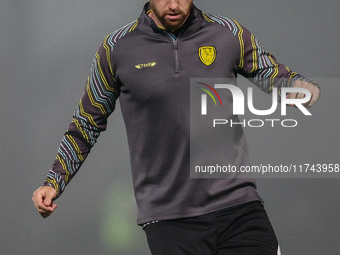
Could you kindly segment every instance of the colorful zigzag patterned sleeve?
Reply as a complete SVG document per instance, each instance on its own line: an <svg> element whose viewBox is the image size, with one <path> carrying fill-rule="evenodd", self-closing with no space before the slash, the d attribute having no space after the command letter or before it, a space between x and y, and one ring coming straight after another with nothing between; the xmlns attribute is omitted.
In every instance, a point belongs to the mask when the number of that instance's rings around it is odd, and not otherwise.
<svg viewBox="0 0 340 255"><path fill-rule="evenodd" d="M67 185L77 172L89 153L91 149L96 142L101 132L106 129L107 119L114 109L116 100L119 95L119 88L116 82L112 71L111 60L112 45L108 42L110 34L105 40L97 52L94 59L83 95L74 113L72 121L62 139L56 158L50 171L43 185L55 188L57 192L57 198L61 195Z"/></svg>
<svg viewBox="0 0 340 255"><path fill-rule="evenodd" d="M238 28L237 33L240 44L240 52L239 73L246 77L251 79L253 83L266 93L271 94L274 86L279 88L283 86L290 86L295 79L303 78L303 76L294 72L288 67L278 62L272 54L265 50L261 43L256 39L254 35L235 21L233 21Z"/></svg>
<svg viewBox="0 0 340 255"><path fill-rule="evenodd" d="M289 67L283 64L279 63L273 55L267 51L265 49L260 42L256 39L254 35L235 21L233 20L234 24L238 27L237 34L240 44L240 52L239 73L246 77L263 91L269 94L272 94L273 87L278 87L278 100L281 101L281 87L292 87L295 80L300 79L309 82L320 89L319 84L313 80L307 79L302 75L292 71Z"/></svg>
<svg viewBox="0 0 340 255"><path fill-rule="evenodd" d="M274 56L264 49L261 43L256 39L254 35L236 21L225 17L209 14L204 14L205 18L210 22L216 22L224 26L230 30L238 40L240 47L240 55L238 67L238 73L249 79L251 81L263 91L271 95L273 87L278 87L279 89L278 100L280 100L280 88L292 86L293 82L297 79L305 80L320 88L317 82L305 78L300 74L294 72L288 67L278 62Z"/></svg>

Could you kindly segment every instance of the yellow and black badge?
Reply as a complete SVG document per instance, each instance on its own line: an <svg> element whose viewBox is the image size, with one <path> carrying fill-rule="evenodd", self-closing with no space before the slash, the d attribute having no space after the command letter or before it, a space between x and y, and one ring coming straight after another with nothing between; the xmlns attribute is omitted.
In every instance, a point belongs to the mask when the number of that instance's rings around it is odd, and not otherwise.
<svg viewBox="0 0 340 255"><path fill-rule="evenodd" d="M199 57L203 64L206 64L204 65L209 66L215 61L217 52L216 53L216 48L212 46L203 46L199 48L198 53Z"/></svg>

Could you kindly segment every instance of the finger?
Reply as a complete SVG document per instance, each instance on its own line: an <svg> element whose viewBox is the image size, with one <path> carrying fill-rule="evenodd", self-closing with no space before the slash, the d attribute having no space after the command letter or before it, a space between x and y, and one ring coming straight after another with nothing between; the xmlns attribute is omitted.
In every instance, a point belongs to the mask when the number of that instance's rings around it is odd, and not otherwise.
<svg viewBox="0 0 340 255"><path fill-rule="evenodd" d="M311 95L311 99L308 105L307 106L308 108L312 107L315 104L319 97L320 93L319 87L318 89L315 85L311 92L312 96Z"/></svg>
<svg viewBox="0 0 340 255"><path fill-rule="evenodd" d="M306 98L306 94L302 93L297 93L296 99L301 99ZM312 99L312 98L311 96L310 100L302 104L304 107L307 107L310 103Z"/></svg>
<svg viewBox="0 0 340 255"><path fill-rule="evenodd" d="M306 97L306 94L302 93L296 93L296 97L294 98L298 99L302 99Z"/></svg>
<svg viewBox="0 0 340 255"><path fill-rule="evenodd" d="M53 212L56 207L54 207L50 205L46 206L43 202L39 202L35 204L35 205L38 210L38 211Z"/></svg>
<svg viewBox="0 0 340 255"><path fill-rule="evenodd" d="M286 99L292 99L296 98L297 94L296 92L292 92L286 95ZM289 106L294 106L294 104L289 104Z"/></svg>
<svg viewBox="0 0 340 255"><path fill-rule="evenodd" d="M53 209L54 211L57 207L57 205L56 204L52 203L51 206Z"/></svg>
<svg viewBox="0 0 340 255"><path fill-rule="evenodd" d="M53 203L52 204L52 199L48 198L50 197L45 197L43 201L43 203L46 207L50 207Z"/></svg>
<svg viewBox="0 0 340 255"><path fill-rule="evenodd" d="M311 99L307 102L303 104L305 107L309 108L313 106L319 98L320 92L319 88L313 84L307 81L304 81L296 80L293 85L293 87L298 87L306 89L310 91L311 95Z"/></svg>
<svg viewBox="0 0 340 255"><path fill-rule="evenodd" d="M52 201L54 200L51 200L55 197L55 193L51 192L43 192L45 191L39 188L33 194L32 200L33 200L35 206L38 210L39 211L40 209L45 211L49 211L53 212L56 208L57 206Z"/></svg>
<svg viewBox="0 0 340 255"><path fill-rule="evenodd" d="M55 196L55 194L50 195L49 197L47 197L43 200L43 204L48 208L50 208L50 210L54 211L57 207L57 206L54 202L53 204L53 199Z"/></svg>
<svg viewBox="0 0 340 255"><path fill-rule="evenodd" d="M298 93L295 92L291 92L286 95L286 99L289 99L296 98L296 94Z"/></svg>
<svg viewBox="0 0 340 255"><path fill-rule="evenodd" d="M301 104L305 107L310 108L310 106L309 106L312 100L312 96L308 102Z"/></svg>
<svg viewBox="0 0 340 255"><path fill-rule="evenodd" d="M44 218L45 218L49 216L53 213L55 208L51 207L46 207L38 205L37 204L37 209L39 214Z"/></svg>

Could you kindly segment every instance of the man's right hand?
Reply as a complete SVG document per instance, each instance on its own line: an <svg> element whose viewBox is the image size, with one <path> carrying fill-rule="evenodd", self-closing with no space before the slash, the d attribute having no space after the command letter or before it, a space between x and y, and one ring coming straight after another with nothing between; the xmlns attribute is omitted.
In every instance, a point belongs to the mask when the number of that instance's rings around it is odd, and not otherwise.
<svg viewBox="0 0 340 255"><path fill-rule="evenodd" d="M53 203L53 199L56 197L57 193L55 189L49 186L43 186L39 188L33 193L32 201L34 202L34 206L35 206L42 217L45 218L51 215L57 207L57 205Z"/></svg>

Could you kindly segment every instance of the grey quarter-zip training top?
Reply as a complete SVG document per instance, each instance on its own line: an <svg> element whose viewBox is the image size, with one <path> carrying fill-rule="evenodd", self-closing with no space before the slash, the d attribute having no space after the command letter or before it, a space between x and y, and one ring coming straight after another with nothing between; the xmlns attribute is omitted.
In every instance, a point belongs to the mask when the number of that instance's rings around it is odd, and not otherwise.
<svg viewBox="0 0 340 255"><path fill-rule="evenodd" d="M59 197L78 170L95 143L100 133L106 129L107 119L114 110L118 96L126 127L131 160L131 166L134 190L138 209L138 225L154 220L161 220L195 216L251 201L262 201L256 190L255 180L251 178L190 178L189 166L190 162L190 131L189 110L190 78L236 78L238 74L252 79L255 83L263 78L275 78L277 82L273 84L256 83L261 89L270 94L273 86L290 86L293 80L302 77L284 65L278 63L274 57L264 49L258 40L246 29L234 20L205 13L193 6L189 16L182 28L174 33L170 33L157 26L148 15L150 5L146 4L139 18L135 21L117 30L106 37L95 56L84 93L73 116L73 120L63 138L54 163L44 184L55 188ZM229 138L220 141L222 150L213 152L215 157L225 157L231 165L249 165L248 147L241 127L230 130Z"/></svg>

